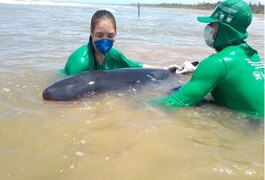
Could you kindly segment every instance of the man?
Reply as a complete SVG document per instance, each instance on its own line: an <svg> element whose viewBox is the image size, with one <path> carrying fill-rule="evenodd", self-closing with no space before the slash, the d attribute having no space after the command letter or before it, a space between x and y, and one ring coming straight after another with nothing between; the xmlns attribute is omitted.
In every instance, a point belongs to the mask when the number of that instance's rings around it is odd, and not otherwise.
<svg viewBox="0 0 265 180"><path fill-rule="evenodd" d="M207 24L204 31L204 37L207 45L216 50L216 53L202 60L193 75L190 81L184 85L175 93L166 97L152 100L152 103L157 105L169 107L176 107L191 106L195 105L210 92L212 95L216 104L259 117L264 117L264 66L256 50L252 48L244 41L248 35L247 31L246 31L252 20L252 13L248 4L241 0L226 0L219 3L212 14L208 17L197 17L198 21L202 22Z"/></svg>

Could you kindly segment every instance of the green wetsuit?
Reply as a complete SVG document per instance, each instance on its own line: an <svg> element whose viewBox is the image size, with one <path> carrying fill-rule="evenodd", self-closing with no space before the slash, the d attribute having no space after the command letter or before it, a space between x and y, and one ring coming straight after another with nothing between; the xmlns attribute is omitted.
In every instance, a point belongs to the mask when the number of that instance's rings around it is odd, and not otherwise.
<svg viewBox="0 0 265 180"><path fill-rule="evenodd" d="M217 104L253 115L257 115L264 118L264 66L256 51L245 43L243 43L237 46L228 46L221 51L208 57L201 62L188 83L184 85L175 93L165 98L161 98L152 100L152 103L168 107L175 107L196 105L200 100L210 92Z"/></svg>
<svg viewBox="0 0 265 180"><path fill-rule="evenodd" d="M83 45L70 55L64 69L66 74L68 75L72 75L80 73L84 71L99 70L103 70L121 68L129 67L142 68L143 64L141 63L130 60L125 57L122 52L114 48L110 48L112 49L105 55L105 59L101 65L95 60L92 50L88 47L89 45L90 44L86 45Z"/></svg>

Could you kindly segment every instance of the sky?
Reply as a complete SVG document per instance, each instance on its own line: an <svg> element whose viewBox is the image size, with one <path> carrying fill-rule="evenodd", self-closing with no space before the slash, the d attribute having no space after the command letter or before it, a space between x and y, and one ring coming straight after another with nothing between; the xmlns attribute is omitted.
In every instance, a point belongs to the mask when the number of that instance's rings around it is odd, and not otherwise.
<svg viewBox="0 0 265 180"><path fill-rule="evenodd" d="M165 3L174 3L191 4L196 4L204 2L216 3L219 0L76 0L76 1L76 2L80 2L97 3L104 3L119 4L123 4L138 3L136 2L143 3L150 3L154 4ZM244 0L249 3L249 2L257 4L260 2L263 4L264 4L264 0ZM69 1L74 2L75 0L63 0L64 1Z"/></svg>

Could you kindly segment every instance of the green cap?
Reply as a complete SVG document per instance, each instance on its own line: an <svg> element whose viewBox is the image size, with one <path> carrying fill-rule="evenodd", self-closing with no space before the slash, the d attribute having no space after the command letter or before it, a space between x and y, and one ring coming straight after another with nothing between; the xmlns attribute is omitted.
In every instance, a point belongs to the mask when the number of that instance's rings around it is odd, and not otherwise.
<svg viewBox="0 0 265 180"><path fill-rule="evenodd" d="M250 8L248 4L242 0L224 0L219 3L212 14L210 16L204 17L197 17L197 20L204 23L209 23L218 22L228 26L232 29L235 30L240 33L245 34L247 28L250 24L252 20L252 13Z"/></svg>

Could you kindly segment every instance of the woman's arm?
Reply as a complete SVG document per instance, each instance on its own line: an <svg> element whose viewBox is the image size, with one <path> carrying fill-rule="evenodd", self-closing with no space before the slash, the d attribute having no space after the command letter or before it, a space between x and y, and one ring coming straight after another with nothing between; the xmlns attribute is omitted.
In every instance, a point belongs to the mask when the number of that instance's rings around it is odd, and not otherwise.
<svg viewBox="0 0 265 180"><path fill-rule="evenodd" d="M87 70L88 68L88 62L87 47L88 46L84 45L71 54L68 59L65 65L64 69L66 74L69 75L79 74L80 73Z"/></svg>

